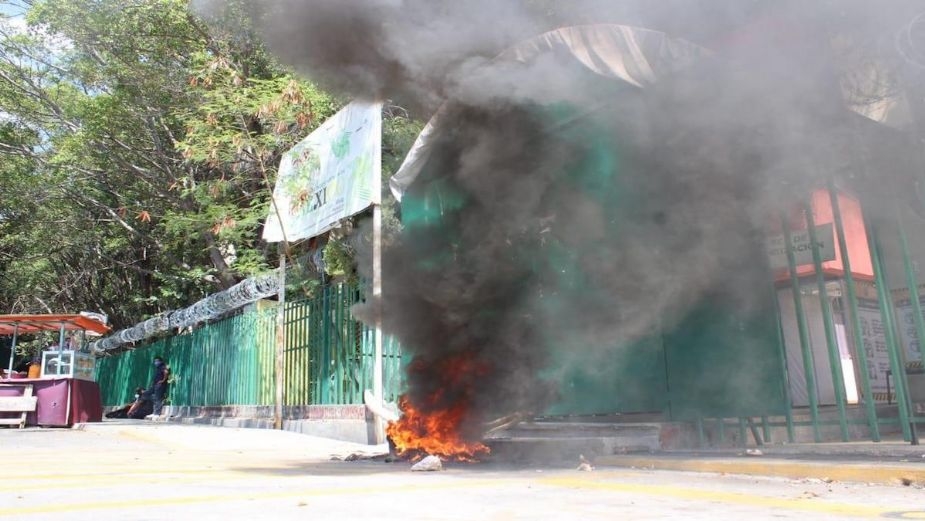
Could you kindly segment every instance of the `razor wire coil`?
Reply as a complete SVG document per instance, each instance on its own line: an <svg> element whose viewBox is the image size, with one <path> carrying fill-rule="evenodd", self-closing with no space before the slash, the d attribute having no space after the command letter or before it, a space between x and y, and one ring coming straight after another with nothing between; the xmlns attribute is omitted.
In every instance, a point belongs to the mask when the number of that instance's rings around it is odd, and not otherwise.
<svg viewBox="0 0 925 521"><path fill-rule="evenodd" d="M186 308L164 313L139 323L132 327L124 329L90 344L91 353L101 355L126 344L140 341L174 329L183 329L221 316L229 312L261 299L276 295L280 290L280 282L277 272L247 279L226 290L209 296Z"/></svg>

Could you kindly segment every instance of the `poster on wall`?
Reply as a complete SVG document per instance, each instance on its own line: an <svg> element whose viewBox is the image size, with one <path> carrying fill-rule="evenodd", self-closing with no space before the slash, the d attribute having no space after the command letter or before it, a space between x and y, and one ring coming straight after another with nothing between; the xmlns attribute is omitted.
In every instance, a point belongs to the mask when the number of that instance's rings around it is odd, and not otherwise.
<svg viewBox="0 0 925 521"><path fill-rule="evenodd" d="M900 342L903 347L907 364L911 362L922 362L917 331L915 321L914 311L911 299L904 299L896 302L895 308L898 317ZM920 296L920 300L923 310L923 315L925 315L925 296Z"/></svg>
<svg viewBox="0 0 925 521"><path fill-rule="evenodd" d="M877 300L858 299L858 316L861 327L861 337L864 344L861 355L866 357L868 366L868 373L872 393L877 402L888 402L886 375L890 368L890 363L880 311Z"/></svg>
<svg viewBox="0 0 925 521"><path fill-rule="evenodd" d="M292 241L317 236L335 227L343 219L356 214L381 201L376 182L381 174L381 161L382 105L378 103L352 102L335 115L328 119L307 137L282 156L273 197L276 204L272 206L264 228L263 237L268 242Z"/></svg>
<svg viewBox="0 0 925 521"><path fill-rule="evenodd" d="M796 266L800 266L813 263L813 250L809 232L805 230L791 232L791 244ZM834 229L832 223L815 226L816 239L821 261L830 261L836 258L834 239ZM784 235L780 234L766 238L766 249L770 264L772 269L783 269L789 267L786 251Z"/></svg>

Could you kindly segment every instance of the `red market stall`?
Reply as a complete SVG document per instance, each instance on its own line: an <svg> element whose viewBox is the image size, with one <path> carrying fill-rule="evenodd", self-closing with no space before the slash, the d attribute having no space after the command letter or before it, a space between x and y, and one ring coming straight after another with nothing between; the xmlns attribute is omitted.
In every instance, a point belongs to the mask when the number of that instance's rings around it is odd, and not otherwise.
<svg viewBox="0 0 925 521"><path fill-rule="evenodd" d="M12 336L13 340L9 364L0 381L0 403L6 398L36 397L34 410L25 413L25 425L70 426L77 423L102 421L102 407L99 387L95 380L95 358L85 350L88 335L101 335L109 332L109 327L90 314L50 314L46 315L0 315L0 336ZM59 332L58 344L42 353L40 371L37 375L13 372L13 359L17 340L21 335L33 334L45 331ZM9 421L20 416L20 412L7 411L0 414L0 423L16 423Z"/></svg>

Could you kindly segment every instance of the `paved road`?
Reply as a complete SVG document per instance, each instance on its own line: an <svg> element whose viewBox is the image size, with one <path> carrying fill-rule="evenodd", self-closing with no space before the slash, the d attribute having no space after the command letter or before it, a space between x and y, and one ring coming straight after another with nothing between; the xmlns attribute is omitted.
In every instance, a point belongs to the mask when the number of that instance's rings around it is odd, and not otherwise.
<svg viewBox="0 0 925 521"><path fill-rule="evenodd" d="M907 487L629 469L598 469L592 472L547 467L513 468L494 464L456 465L437 473L411 473L406 463L387 464L379 461L332 461L332 456L343 457L358 451L373 454L379 449L282 432L175 425L129 424L102 424L82 430L0 430L2 480L0 484L0 519L134 520L325 519L465 520L626 519L841 519L864 518L925 519L925 490Z"/></svg>

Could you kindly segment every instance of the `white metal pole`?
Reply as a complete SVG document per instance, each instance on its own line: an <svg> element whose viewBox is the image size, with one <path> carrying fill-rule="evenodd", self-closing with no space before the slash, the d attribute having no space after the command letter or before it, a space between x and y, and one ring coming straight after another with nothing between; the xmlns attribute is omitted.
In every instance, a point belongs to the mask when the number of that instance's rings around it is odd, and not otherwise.
<svg viewBox="0 0 925 521"><path fill-rule="evenodd" d="M286 257L287 250L286 243L282 241L279 248L280 263L279 268L279 286L276 335L276 378L274 424L275 429L282 429L283 425L284 374L285 366L285 303Z"/></svg>
<svg viewBox="0 0 925 521"><path fill-rule="evenodd" d="M381 210L380 205L376 204L373 209L374 214L373 261L373 295L375 319L374 344L375 345L373 379L374 393L377 406L381 409L384 401L383 380L383 352L381 323L382 319L382 305L381 298L382 294L381 281ZM377 444L384 442L384 426L381 418L377 414L375 422L375 435Z"/></svg>
<svg viewBox="0 0 925 521"><path fill-rule="evenodd" d="M375 346L374 357L373 384L376 404L381 410L384 401L383 378L382 308L382 268L381 264L382 254L381 246L382 236L382 223L381 202L382 192L381 145L376 148L374 153L373 170L373 195L375 202L373 210L373 294L375 321L374 342ZM385 435L382 417L375 415L375 440L377 444L385 443ZM380 116L377 120L377 132L381 136L382 130L381 111Z"/></svg>
<svg viewBox="0 0 925 521"><path fill-rule="evenodd" d="M12 379L12 374L14 361L15 351L16 346L18 337L18 323L14 325L14 330L11 347L8 369L7 377Z"/></svg>

